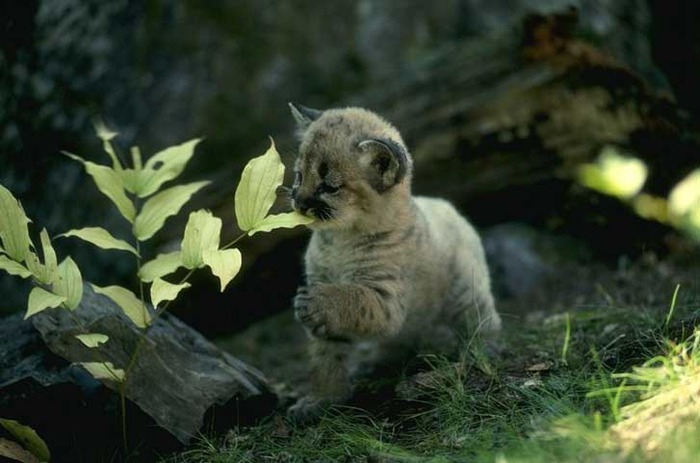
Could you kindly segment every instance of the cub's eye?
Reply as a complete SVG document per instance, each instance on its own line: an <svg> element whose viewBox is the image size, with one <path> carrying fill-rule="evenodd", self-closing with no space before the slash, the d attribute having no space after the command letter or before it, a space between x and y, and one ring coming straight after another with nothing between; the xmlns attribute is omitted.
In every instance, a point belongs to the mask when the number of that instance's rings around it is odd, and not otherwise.
<svg viewBox="0 0 700 463"><path fill-rule="evenodd" d="M320 187L321 187L322 192L330 194L334 194L338 192L340 188L340 186L334 186L326 183L322 183Z"/></svg>

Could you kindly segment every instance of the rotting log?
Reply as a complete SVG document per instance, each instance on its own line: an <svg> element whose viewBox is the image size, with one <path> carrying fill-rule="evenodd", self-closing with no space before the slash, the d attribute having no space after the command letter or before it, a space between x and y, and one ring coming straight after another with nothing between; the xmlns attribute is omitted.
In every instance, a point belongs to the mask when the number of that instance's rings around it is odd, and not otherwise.
<svg viewBox="0 0 700 463"><path fill-rule="evenodd" d="M120 404L116 383L107 380L103 385L75 363L82 362L107 361L124 370L141 338L139 331L111 300L94 292L85 284L83 300L74 313L61 309L50 309L34 315L29 321L22 320L19 314L0 321L2 344L0 360L0 416L15 419L33 427L47 441L56 461L88 461L109 460L121 451L122 439ZM214 346L201 335L174 317L165 315L156 320L139 352L126 384L127 426L129 449L147 461L152 461L153 455L173 450L205 430L224 430L239 424L249 424L271 412L277 403L262 373ZM85 331L108 334L109 341L99 347L99 354L83 345L75 336Z"/></svg>
<svg viewBox="0 0 700 463"><path fill-rule="evenodd" d="M612 255L658 247L667 229L636 217L634 212L612 200L581 188L575 178L580 164L595 160L602 148L609 144L644 160L651 170L645 191L665 197L674 184L700 165L699 133L688 113L675 104L667 91L653 89L638 75L615 58L576 36L576 10L553 16L528 16L518 34L503 34L464 43L435 57L407 83L394 86L394 90L365 96L403 131L416 161L416 192L449 197L479 224L487 225L509 221L523 221L573 234L607 254Z"/></svg>

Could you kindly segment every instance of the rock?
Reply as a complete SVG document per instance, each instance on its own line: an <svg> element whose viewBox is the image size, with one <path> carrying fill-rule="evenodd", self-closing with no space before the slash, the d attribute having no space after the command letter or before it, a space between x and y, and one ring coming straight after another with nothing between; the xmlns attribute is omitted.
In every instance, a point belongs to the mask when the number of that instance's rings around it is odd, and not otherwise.
<svg viewBox="0 0 700 463"><path fill-rule="evenodd" d="M560 270L567 264L576 264L590 259L591 253L586 243L572 238L542 232L523 224L507 223L485 229L482 238L492 278L493 289L499 299L524 296L536 288L548 277Z"/></svg>
<svg viewBox="0 0 700 463"><path fill-rule="evenodd" d="M111 300L96 294L86 284L83 300L79 308L71 314L67 310L51 309L33 316L30 323L17 315L4 319L0 324L2 344L0 362L0 416L16 419L34 428L47 441L56 461L97 461L94 455L111 456L120 451L121 443L120 404L114 383L107 381L103 386L75 362L108 361L125 370L130 355L139 341L139 332ZM225 429L240 424L247 424L271 412L277 402L261 373L211 344L202 336L174 317L167 315L156 320L136 360L126 387L129 447L145 459L145 454L168 452L188 441L204 429ZM83 331L76 326L78 322L90 332L109 334L110 340L99 347L100 356L73 337Z"/></svg>

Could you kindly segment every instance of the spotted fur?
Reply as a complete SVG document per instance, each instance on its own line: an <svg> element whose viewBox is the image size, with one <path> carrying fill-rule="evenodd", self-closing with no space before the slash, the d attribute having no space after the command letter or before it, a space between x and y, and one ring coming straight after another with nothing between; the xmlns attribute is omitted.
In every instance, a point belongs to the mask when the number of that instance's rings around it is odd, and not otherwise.
<svg viewBox="0 0 700 463"><path fill-rule="evenodd" d="M305 285L300 287L294 301L296 318L305 328L309 336L313 392L290 409L292 415L301 419L317 413L326 405L344 400L351 393L347 359L357 344L367 341L374 343L380 356L393 356L424 348L433 349L451 344L446 337L458 338L462 328L490 332L500 330L501 320L495 309L487 266L481 242L473 227L445 200L411 196L412 160L398 131L390 124L372 112L358 108L333 109L322 112L290 104L301 140L295 171L296 176L292 191L292 204L295 209L318 219L311 226L313 232L305 257Z"/></svg>

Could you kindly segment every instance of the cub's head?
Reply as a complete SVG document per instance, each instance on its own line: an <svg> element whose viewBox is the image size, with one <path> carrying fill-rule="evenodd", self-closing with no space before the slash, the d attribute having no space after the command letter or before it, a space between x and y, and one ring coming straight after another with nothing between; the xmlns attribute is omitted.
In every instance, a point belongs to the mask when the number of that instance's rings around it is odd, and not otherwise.
<svg viewBox="0 0 700 463"><path fill-rule="evenodd" d="M292 205L295 210L318 219L310 227L321 229L348 229L392 214L392 206L409 199L412 161L399 132L390 124L376 114L361 108L334 109L319 111L290 103L291 112L296 120L298 132L301 142L295 166L295 178L292 190Z"/></svg>

